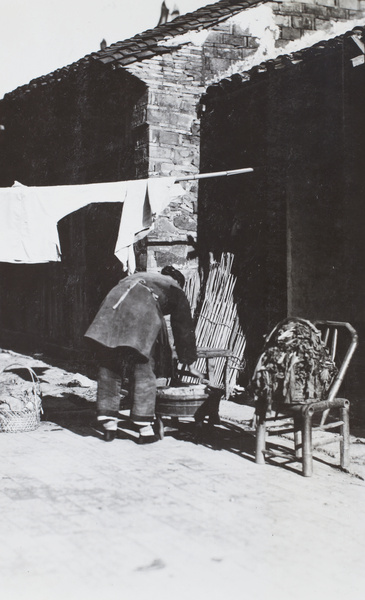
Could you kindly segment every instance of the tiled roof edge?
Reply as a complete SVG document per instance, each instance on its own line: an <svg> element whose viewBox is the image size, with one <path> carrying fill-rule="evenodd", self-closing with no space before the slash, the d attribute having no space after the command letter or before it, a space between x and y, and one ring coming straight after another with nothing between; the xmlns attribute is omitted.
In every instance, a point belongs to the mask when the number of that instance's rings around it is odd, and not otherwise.
<svg viewBox="0 0 365 600"><path fill-rule="evenodd" d="M199 31L213 26L248 8L271 1L272 0L243 0L239 1L227 0L221 0L200 8L195 11L178 16L173 20L135 35L131 38L114 43L104 49L93 52L81 59L46 75L38 77L8 93L3 97L9 99L29 93L31 90L63 78L94 60L103 64L114 63L119 67L126 66L134 62L138 62L152 56L172 51L173 47L165 48L157 44L164 39L175 37L191 31Z"/></svg>
<svg viewBox="0 0 365 600"><path fill-rule="evenodd" d="M365 39L365 22L363 26L357 26L343 34L334 37L330 39L321 41L302 49L287 54L283 54L263 62L241 73L236 73L229 77L224 78L220 81L209 86L201 98L200 103L202 105L208 104L210 100L225 96L234 92L243 85L268 74L275 70L287 69L312 58L322 55L332 49L340 49L346 39L354 35L355 32L361 32L363 42Z"/></svg>

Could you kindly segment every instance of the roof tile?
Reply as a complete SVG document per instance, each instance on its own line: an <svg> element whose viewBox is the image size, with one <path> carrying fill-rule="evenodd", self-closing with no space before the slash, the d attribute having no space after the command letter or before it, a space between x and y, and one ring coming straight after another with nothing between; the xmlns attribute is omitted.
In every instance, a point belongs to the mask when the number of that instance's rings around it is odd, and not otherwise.
<svg viewBox="0 0 365 600"><path fill-rule="evenodd" d="M146 58L150 58L150 57L155 55L155 52L154 52L150 50L144 50L138 54L138 59L141 60L145 59Z"/></svg>
<svg viewBox="0 0 365 600"><path fill-rule="evenodd" d="M199 30L210 27L248 7L271 0L244 0L232 3L232 0L220 0L189 13L181 15L166 23L147 30L127 40L123 40L112 44L103 50L90 53L83 58L62 70L63 77L67 75L71 70L91 61L98 61L104 64L115 62L122 66L151 57L153 54L158 55L167 51L161 49L156 42L192 31ZM24 85L5 96L12 97L24 93L28 86ZM50 82L52 78L52 73L43 79L39 78L35 80L37 84L44 80ZM171 52L171 47L168 51Z"/></svg>
<svg viewBox="0 0 365 600"><path fill-rule="evenodd" d="M136 56L127 56L117 61L119 65L125 66L132 63L137 61L138 60Z"/></svg>
<svg viewBox="0 0 365 600"><path fill-rule="evenodd" d="M100 59L103 64L106 64L111 62L114 62L114 60L113 56L106 56L101 58Z"/></svg>

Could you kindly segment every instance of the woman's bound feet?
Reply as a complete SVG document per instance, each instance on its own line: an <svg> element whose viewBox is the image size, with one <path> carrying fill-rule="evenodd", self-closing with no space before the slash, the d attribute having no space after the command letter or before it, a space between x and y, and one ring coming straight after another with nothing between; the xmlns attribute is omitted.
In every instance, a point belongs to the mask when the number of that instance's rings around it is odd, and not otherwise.
<svg viewBox="0 0 365 600"><path fill-rule="evenodd" d="M114 440L117 434L117 429L118 421L117 417L103 416L97 416L97 420L98 428L104 436L104 441L109 442Z"/></svg>
<svg viewBox="0 0 365 600"><path fill-rule="evenodd" d="M150 444L159 441L164 436L161 436L160 429L157 425L148 423L140 424L136 424L130 421L129 426L135 432L140 433L136 441L139 444ZM104 441L108 442L112 441L117 437L118 423L119 419L117 417L98 415L96 424L98 431L103 434Z"/></svg>
<svg viewBox="0 0 365 600"><path fill-rule="evenodd" d="M160 440L160 435L156 434L152 426L152 424L148 424L148 425L141 426L139 430L139 436L137 442L139 444L148 444L156 442Z"/></svg>

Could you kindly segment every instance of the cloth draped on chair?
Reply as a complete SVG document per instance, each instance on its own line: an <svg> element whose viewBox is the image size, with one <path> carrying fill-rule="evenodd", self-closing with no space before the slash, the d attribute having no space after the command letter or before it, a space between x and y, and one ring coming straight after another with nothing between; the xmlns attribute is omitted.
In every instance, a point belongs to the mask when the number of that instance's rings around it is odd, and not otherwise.
<svg viewBox="0 0 365 600"><path fill-rule="evenodd" d="M273 331L267 336L263 351L258 360L250 385L257 409L270 413L278 405L322 401L337 372L336 366L330 355L329 350L322 341L320 331L309 321L303 319L289 318L275 327Z"/></svg>

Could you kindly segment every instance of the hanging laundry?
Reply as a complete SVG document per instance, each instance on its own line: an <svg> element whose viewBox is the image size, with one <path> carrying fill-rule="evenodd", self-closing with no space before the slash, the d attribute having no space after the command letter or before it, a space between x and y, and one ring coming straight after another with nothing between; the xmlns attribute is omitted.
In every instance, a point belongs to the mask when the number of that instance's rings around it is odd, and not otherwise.
<svg viewBox="0 0 365 600"><path fill-rule="evenodd" d="M147 235L153 225L154 218L165 208L172 199L183 194L184 190L180 185L176 185L173 178L160 178L161 185L152 184L150 192L149 179L80 185L32 187L25 186L17 182L10 188L0 188L0 262L33 264L62 260L57 225L58 221L67 215L89 204L105 202L120 202L124 203L115 254L129 272L133 272L135 268L135 261L132 244ZM148 196L152 196L152 205Z"/></svg>
<svg viewBox="0 0 365 600"><path fill-rule="evenodd" d="M0 188L0 261L14 263L40 263L61 260L61 252L57 226L57 222L65 216L89 204L99 202L124 202L126 196L127 182L119 182L115 183L61 186L28 187L16 182L11 188Z"/></svg>
<svg viewBox="0 0 365 600"><path fill-rule="evenodd" d="M145 180L128 182L126 198L124 203L122 217L115 249L115 256L126 266L129 273L134 273L135 269L135 257L133 249L133 244L145 237L153 227L154 222L156 218L168 205L172 201L185 193L181 185L175 183L175 178L169 178L152 178L147 180L147 192L143 197L142 188L142 184Z"/></svg>

